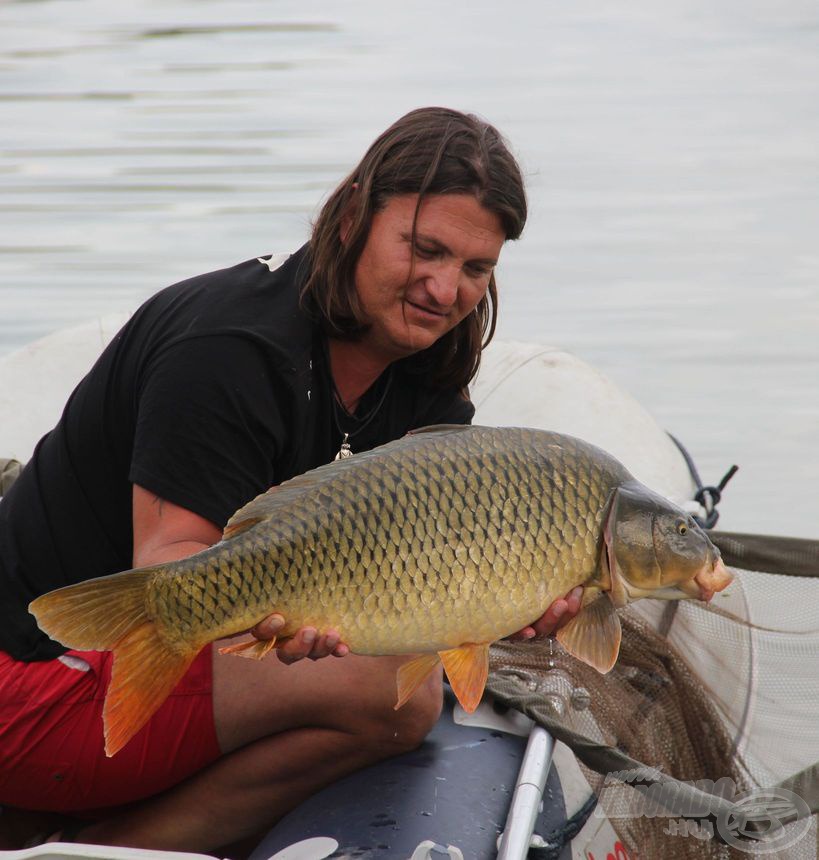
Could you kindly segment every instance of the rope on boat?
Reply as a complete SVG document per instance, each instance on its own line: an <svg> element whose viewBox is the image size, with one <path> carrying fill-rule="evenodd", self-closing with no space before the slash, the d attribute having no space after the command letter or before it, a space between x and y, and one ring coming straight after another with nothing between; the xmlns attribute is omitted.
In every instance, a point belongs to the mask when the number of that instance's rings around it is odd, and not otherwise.
<svg viewBox="0 0 819 860"><path fill-rule="evenodd" d="M526 860L558 860L565 846L571 842L583 828L597 804L598 799L596 794L592 793L582 806L560 827L541 837L543 845L531 845Z"/></svg>
<svg viewBox="0 0 819 860"><path fill-rule="evenodd" d="M696 466L689 452L675 436L669 432L667 434L679 450L685 460L692 478L697 488L694 498L702 507L706 513L704 517L693 515L696 522L705 529L712 529L717 523L719 516L716 506L721 500L723 490L740 467L733 464L716 486L703 484Z"/></svg>

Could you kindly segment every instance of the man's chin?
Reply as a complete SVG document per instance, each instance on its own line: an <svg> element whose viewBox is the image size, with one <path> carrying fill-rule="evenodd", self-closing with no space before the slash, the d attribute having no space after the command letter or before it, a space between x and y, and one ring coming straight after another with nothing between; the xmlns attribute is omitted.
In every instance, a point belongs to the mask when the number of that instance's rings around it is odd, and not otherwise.
<svg viewBox="0 0 819 860"><path fill-rule="evenodd" d="M435 332L425 328L413 327L408 335L403 342L403 346L406 351L405 356L417 353L425 350L431 347L442 337L449 331Z"/></svg>
<svg viewBox="0 0 819 860"><path fill-rule="evenodd" d="M433 330L425 326L411 325L396 331L386 331L379 339L379 351L389 355L391 360L398 360L423 351L431 347L451 329Z"/></svg>

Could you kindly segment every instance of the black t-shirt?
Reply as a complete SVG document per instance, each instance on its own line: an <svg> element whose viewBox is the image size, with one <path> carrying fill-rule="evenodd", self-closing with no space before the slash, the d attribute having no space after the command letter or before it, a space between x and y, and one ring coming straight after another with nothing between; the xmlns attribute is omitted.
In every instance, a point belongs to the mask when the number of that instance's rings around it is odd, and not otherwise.
<svg viewBox="0 0 819 860"><path fill-rule="evenodd" d="M321 334L299 308L298 293L310 263L306 245L274 271L260 258L191 279L165 289L145 303L116 336L72 394L56 427L39 442L31 460L0 505L0 648L20 660L51 659L64 651L40 632L26 607L32 599L54 588L132 567L132 483L223 526L235 510L268 487L333 459L342 439L333 415L332 391ZM388 389L384 377L362 398L357 414L365 414L384 397L372 420L352 439L356 452L401 437L410 429L437 423L469 423L475 408L459 391L432 389L398 363Z"/></svg>

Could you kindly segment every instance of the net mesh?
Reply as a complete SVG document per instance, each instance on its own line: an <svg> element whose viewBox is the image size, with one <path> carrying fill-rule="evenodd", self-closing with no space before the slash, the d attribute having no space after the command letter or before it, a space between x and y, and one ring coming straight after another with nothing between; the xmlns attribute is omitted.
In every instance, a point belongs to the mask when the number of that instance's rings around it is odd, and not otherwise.
<svg viewBox="0 0 819 860"><path fill-rule="evenodd" d="M819 567L795 576L733 568L737 580L709 606L692 601L673 603L643 600L620 612L623 637L619 659L611 672L604 676L567 654L552 639L522 644L501 643L492 647L489 689L501 701L526 713L572 748L603 810L632 857L731 858L752 855L810 860L817 857L817 816L803 814L819 807L819 633ZM803 818L785 824L794 809L802 810ZM771 813L785 827L770 827ZM786 781L802 771L799 781Z"/></svg>

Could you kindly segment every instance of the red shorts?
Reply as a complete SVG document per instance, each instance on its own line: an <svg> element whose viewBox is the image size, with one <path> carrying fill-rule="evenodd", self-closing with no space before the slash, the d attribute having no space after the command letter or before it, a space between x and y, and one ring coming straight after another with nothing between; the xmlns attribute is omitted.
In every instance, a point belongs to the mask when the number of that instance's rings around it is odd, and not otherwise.
<svg viewBox="0 0 819 860"><path fill-rule="evenodd" d="M107 758L104 752L102 709L113 657L110 652L68 651L67 658L81 658L74 669L58 659L44 662L21 663L0 650L0 803L25 809L80 813L125 804L157 794L206 766L220 756L214 725L212 706L212 649L208 645L197 657L188 672L144 728L115 757Z"/></svg>

